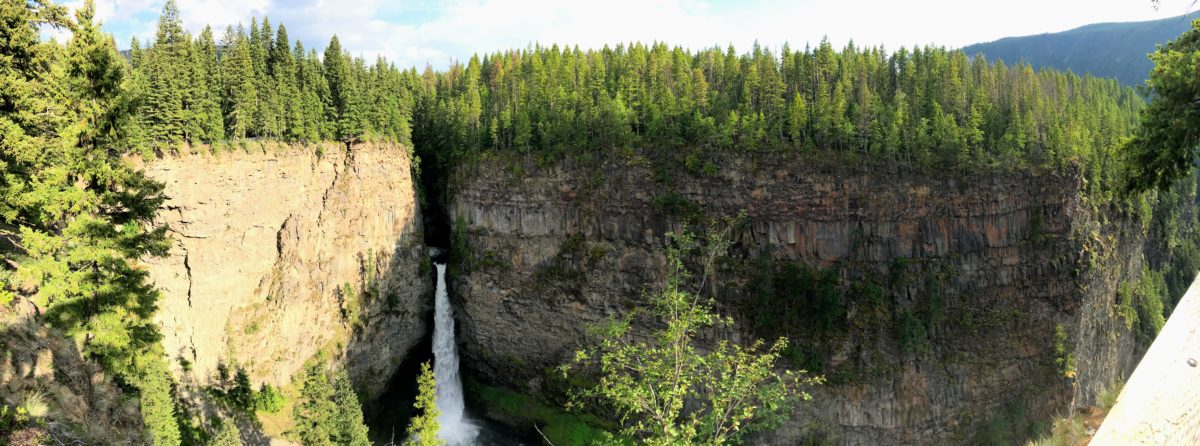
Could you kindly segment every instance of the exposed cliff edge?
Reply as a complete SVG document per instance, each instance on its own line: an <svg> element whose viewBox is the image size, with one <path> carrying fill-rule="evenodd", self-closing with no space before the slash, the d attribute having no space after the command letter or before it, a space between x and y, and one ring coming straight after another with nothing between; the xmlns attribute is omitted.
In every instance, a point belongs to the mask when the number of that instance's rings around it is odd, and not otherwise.
<svg viewBox="0 0 1200 446"><path fill-rule="evenodd" d="M430 285L420 270L425 259L420 215L407 148L397 144L366 143L347 148L333 143L307 147L276 146L262 149L254 142L251 150L170 157L149 163L144 170L165 184L168 200L158 217L169 226L174 244L168 257L145 260L153 282L163 294L157 315L174 371L183 382L205 384L214 378L218 365L245 367L253 381L285 385L310 357L323 348L346 366L355 385L368 400L378 397L411 348L427 335Z"/></svg>
<svg viewBox="0 0 1200 446"><path fill-rule="evenodd" d="M792 359L831 378L795 419L763 441L785 445L815 434L843 444L953 443L976 441L996 430L1020 432L1036 421L1094 401L1101 390L1128 375L1137 360L1136 338L1116 311L1118 284L1138 279L1143 269L1146 232L1128 216L1101 215L1088 203L1077 173L925 173L897 167L819 167L809 159L744 157L720 164L709 176L651 170L648 163L623 161L584 168L566 162L544 168L491 159L457 170L449 214L456 219L455 244L465 247L465 264L454 290L461 309L463 366L483 381L546 396L554 385L546 370L564 362L585 337L587 325L624 312L635 304L644 286L662 276L664 234L695 215L732 215L744 209L749 216L728 259L723 260L716 287L722 309L737 316L741 334L768 337L784 333L806 348ZM838 294L830 325L821 327L799 295L789 304L787 291L763 291L763 280L779 279L779 264L831 273ZM1056 364L1055 332L1059 325L1068 334L1064 348L1078 359L1071 379ZM793 304L792 319L778 319ZM771 316L772 325L753 322Z"/></svg>

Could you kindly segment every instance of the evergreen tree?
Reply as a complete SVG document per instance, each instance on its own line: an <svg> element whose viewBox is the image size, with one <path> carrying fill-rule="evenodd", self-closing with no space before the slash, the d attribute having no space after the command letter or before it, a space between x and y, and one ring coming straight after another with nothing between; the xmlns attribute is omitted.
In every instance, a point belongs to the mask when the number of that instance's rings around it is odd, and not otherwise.
<svg viewBox="0 0 1200 446"><path fill-rule="evenodd" d="M337 445L342 446L365 446L370 444L367 438L367 429L362 420L361 407L344 371L328 372L323 364L324 358L319 355L306 365L301 382L300 398L293 410L293 419L296 433L305 446Z"/></svg>
<svg viewBox="0 0 1200 446"><path fill-rule="evenodd" d="M329 91L329 105L328 110L331 127L330 133L335 139L349 143L356 141L363 136L363 129L360 121L356 83L351 72L351 64L348 56L344 53L335 34L325 51L323 60L325 77Z"/></svg>
<svg viewBox="0 0 1200 446"><path fill-rule="evenodd" d="M224 139L224 122L221 111L220 100L222 93L220 67L217 56L217 50L211 27L206 26L198 38L193 53L195 60L193 64L196 70L192 77L197 81L194 88L197 93L195 101L196 107L197 122L200 128L197 137L204 141L211 142Z"/></svg>
<svg viewBox="0 0 1200 446"><path fill-rule="evenodd" d="M1140 191L1154 188L1165 189L1192 172L1200 154L1200 109L1196 102L1200 95L1200 19L1192 22L1192 29L1150 55L1155 65L1146 83L1146 88L1152 100L1148 108L1142 111L1141 124L1129 144L1132 154L1131 172L1127 180L1130 191Z"/></svg>
<svg viewBox="0 0 1200 446"><path fill-rule="evenodd" d="M256 115L258 95L250 45L240 24L236 32L231 27L226 30L222 45L228 54L220 60L221 66L223 89L223 109L225 116L225 127L229 136L235 138L244 138L253 131L253 121Z"/></svg>
<svg viewBox="0 0 1200 446"><path fill-rule="evenodd" d="M177 5L174 0L168 0L164 6L158 22L158 28L154 45L148 52L145 71L148 86L143 115L148 125L150 137L155 141L174 144L192 136L199 129L197 116L194 115L192 94L195 88L192 76L191 42L183 28Z"/></svg>
<svg viewBox="0 0 1200 446"><path fill-rule="evenodd" d="M411 418L407 431L407 439L404 443L405 446L441 446L446 443L438 437L439 426L438 421L440 413L436 406L436 385L433 373L428 362L422 364L421 372L418 378L419 393L414 403L414 411L418 414Z"/></svg>
<svg viewBox="0 0 1200 446"><path fill-rule="evenodd" d="M165 228L152 226L153 217L162 201L161 186L127 164L122 157L130 152L129 125L132 113L121 89L126 68L111 39L94 21L95 4L87 0L71 22L63 8L43 2L0 2L0 77L0 163L0 236L8 241L2 255L8 260L0 269L0 298L25 298L38 307L41 320L81 340L82 354L100 364L140 397L143 418L151 443L165 445L179 443L169 379L153 316L157 294L146 281L146 271L133 267L133 262L145 256L166 253ZM52 42L39 42L38 31L40 25L67 27L73 34L65 49Z"/></svg>
<svg viewBox="0 0 1200 446"><path fill-rule="evenodd" d="M230 419L222 419L217 431L208 443L208 446L242 446L241 435L240 431L234 421Z"/></svg>

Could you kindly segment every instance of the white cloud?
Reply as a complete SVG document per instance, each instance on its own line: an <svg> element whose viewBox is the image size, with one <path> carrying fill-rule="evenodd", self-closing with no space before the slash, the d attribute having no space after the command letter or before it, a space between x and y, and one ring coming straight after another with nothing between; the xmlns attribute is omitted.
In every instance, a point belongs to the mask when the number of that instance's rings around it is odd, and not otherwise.
<svg viewBox="0 0 1200 446"><path fill-rule="evenodd" d="M534 42L596 47L632 41L658 41L695 48L732 43L744 50L755 41L776 48L786 41L798 48L827 36L838 47L851 39L861 45L885 44L889 48L919 44L958 46L1008 36L1060 31L1092 22L1146 20L1184 14L1193 0L1164 0L1159 11L1152 10L1149 0L1011 0L1007 1L929 0L902 2L883 0L845 0L836 2L747 0L724 3L714 0L613 0L603 1L503 0L452 0L445 2L366 0L178 0L185 26L194 33L209 23L220 33L226 25L249 22L250 17L269 15L273 24L286 23L291 39L301 39L309 47L322 48L335 33L346 49L370 59L380 54L402 66L422 66L427 62L441 68L453 59L464 60L472 54L522 47ZM102 0L97 4L100 17L122 29L117 38L126 43L130 33L144 39L153 37L156 13L161 9L162 0Z"/></svg>

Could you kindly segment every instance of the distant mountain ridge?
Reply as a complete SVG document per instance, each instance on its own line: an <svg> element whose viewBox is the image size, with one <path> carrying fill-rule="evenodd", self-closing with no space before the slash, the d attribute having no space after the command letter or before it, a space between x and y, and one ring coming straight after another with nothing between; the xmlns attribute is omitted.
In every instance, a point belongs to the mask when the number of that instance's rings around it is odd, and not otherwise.
<svg viewBox="0 0 1200 446"><path fill-rule="evenodd" d="M1190 28L1192 19L1200 18L1200 12L1194 12L1186 15L1152 21L1104 23L1090 24L1063 32L1004 38L995 41L965 46L962 50L971 56L982 54L989 60L1002 60L1009 64L1023 60L1037 68L1048 67L1101 77L1117 78L1123 84L1134 86L1142 85L1153 65L1146 55L1156 49L1157 45L1164 44L1177 37Z"/></svg>

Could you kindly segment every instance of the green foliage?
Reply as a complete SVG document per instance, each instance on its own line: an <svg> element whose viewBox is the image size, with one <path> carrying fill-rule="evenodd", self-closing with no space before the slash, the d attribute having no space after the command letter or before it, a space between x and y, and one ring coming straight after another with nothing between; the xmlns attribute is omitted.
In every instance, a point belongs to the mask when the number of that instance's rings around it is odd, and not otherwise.
<svg viewBox="0 0 1200 446"><path fill-rule="evenodd" d="M1134 301L1135 295L1133 286L1126 282L1119 284L1117 295L1117 303L1115 309L1116 313L1123 321L1127 329L1132 329L1134 325L1138 322L1138 313L1134 306Z"/></svg>
<svg viewBox="0 0 1200 446"><path fill-rule="evenodd" d="M0 2L0 89L0 227L7 262L0 268L0 296L27 298L41 308L42 321L82 339L82 354L99 363L128 389L138 394L149 443L178 445L180 436L175 418L172 385L158 341L159 335L153 316L158 295L146 281L146 272L132 265L136 259L166 253L165 227L155 227L153 216L163 201L162 186L132 167L123 157L134 153L137 133L130 108L136 103L124 86L139 79L126 77L126 67L113 42L94 21L95 5L87 0L70 21L64 8L45 2ZM39 41L39 25L64 28L72 33L65 47L51 41Z"/></svg>
<svg viewBox="0 0 1200 446"><path fill-rule="evenodd" d="M835 330L844 321L847 309L844 296L839 284L838 271L832 268L820 269L811 267L801 262L773 261L764 256L759 261L748 284L746 293L749 298L747 311L751 313L752 327L758 332L788 334L778 329L793 327L814 327L821 331Z"/></svg>
<svg viewBox="0 0 1200 446"><path fill-rule="evenodd" d="M0 443L8 444L33 445L46 444L47 436L44 420L36 419L29 414L24 407L13 408L7 405L0 405Z"/></svg>
<svg viewBox="0 0 1200 446"><path fill-rule="evenodd" d="M231 378L228 369L224 364L219 364L216 379L213 385L208 388L209 393L218 401L227 408L239 413L252 416L255 410L263 410L269 412L276 412L281 409L283 402L283 395L279 390L269 385L264 385L257 393L253 388L248 374L243 368L239 367Z"/></svg>
<svg viewBox="0 0 1200 446"><path fill-rule="evenodd" d="M21 404L17 407L25 412L25 414L34 419L38 419L43 418L48 415L50 410L45 398L45 394L40 391L31 391L25 393L21 399Z"/></svg>
<svg viewBox="0 0 1200 446"><path fill-rule="evenodd" d="M447 272L457 274L470 272L472 268L472 258L468 239L469 235L466 221L461 217L456 217L453 222L452 231L450 237L450 246L448 254L448 265L451 270Z"/></svg>
<svg viewBox="0 0 1200 446"><path fill-rule="evenodd" d="M910 278L909 267L910 261L908 258L900 257L895 257L889 266L889 281L892 289L900 289L905 287L908 285Z"/></svg>
<svg viewBox="0 0 1200 446"><path fill-rule="evenodd" d="M1200 75L1197 70L1200 62L1200 20L1194 20L1189 30L1168 44L1159 46L1157 50L1149 55L1154 64L1145 88L1151 99L1150 105L1141 111L1141 124L1128 144L1131 158L1128 188L1137 191L1155 188L1164 189L1189 175L1200 152L1200 132L1195 132L1194 123L1200 122L1200 108L1195 107L1195 100L1200 94Z"/></svg>
<svg viewBox="0 0 1200 446"><path fill-rule="evenodd" d="M232 419L221 419L216 432L206 444L209 446L242 446L241 434L237 426Z"/></svg>
<svg viewBox="0 0 1200 446"><path fill-rule="evenodd" d="M414 411L418 414L411 418L406 432L408 439L404 442L404 446L440 446L446 443L438 437L439 426L438 419L440 413L436 405L436 382L430 366L428 362L422 364L421 372L418 378L418 385L419 391L414 404Z"/></svg>
<svg viewBox="0 0 1200 446"><path fill-rule="evenodd" d="M276 387L269 384L263 384L259 390L254 396L254 410L270 413L278 413L283 407L286 401L284 395L281 390Z"/></svg>
<svg viewBox="0 0 1200 446"><path fill-rule="evenodd" d="M991 413L982 435L973 443L1000 446L1007 446L1020 443L1038 432L1038 426L1030 422L1026 407L1021 401L1013 401L1003 406L1000 411Z"/></svg>
<svg viewBox="0 0 1200 446"><path fill-rule="evenodd" d="M181 435L175 407L175 400L172 394L172 383L164 361L160 360L154 362L141 380L139 389L140 397L140 407L144 423L149 435L149 442L156 446L180 445Z"/></svg>
<svg viewBox="0 0 1200 446"><path fill-rule="evenodd" d="M760 339L744 347L722 339L704 353L698 349L696 338L700 331L716 326L728 326L733 321L717 316L690 283L691 275L684 265L683 256L698 249L691 235L669 236L673 243L668 248L668 279L662 291L649 295L649 312L661 325L648 342L635 340L629 333L632 319L613 320L598 329L601 338L597 344L578 351L573 362L561 368L564 378L583 367L594 367L598 375L594 385L581 387L573 397L571 407L592 403L612 408L622 421L621 435L644 444L737 444L747 433L776 426L791 412L793 405L811 398L801 387L821 382L820 378L803 378L803 372L776 373L775 366L788 341L783 337L767 348ZM716 258L729 247L724 234L711 233L708 248L701 253L704 275L710 274Z"/></svg>
<svg viewBox="0 0 1200 446"><path fill-rule="evenodd" d="M568 413L540 401L534 397L498 387L487 386L470 380L466 384L472 398L477 398L480 405L490 411L494 411L502 415L505 419L514 421L518 427L534 426L552 443L557 446L580 446L603 444L612 436L600 427L603 423L591 415Z"/></svg>
<svg viewBox="0 0 1200 446"><path fill-rule="evenodd" d="M925 325L920 318L916 317L910 310L904 309L901 313L896 323L897 337L901 352L905 354L921 354L929 352L931 347Z"/></svg>
<svg viewBox="0 0 1200 446"><path fill-rule="evenodd" d="M335 36L322 55L290 41L285 26L280 24L274 36L269 19L253 20L248 30L241 24L227 27L219 44L215 42L212 27L205 27L195 39L184 30L174 1L164 5L154 43L145 49L136 44L131 63L130 105L137 107L136 134L149 145L173 148L181 142L219 142L226 139L263 138L292 141L312 141L334 139L349 143L372 139L408 142L410 137L410 116L413 108L412 89L418 78L414 70L400 70L381 58L370 64L342 49ZM240 144L243 149L260 148L256 145Z"/></svg>
<svg viewBox="0 0 1200 446"><path fill-rule="evenodd" d="M1072 446L1082 444L1088 436L1088 428L1080 414L1066 418L1056 417L1053 422L1049 433L1045 436L1027 442L1025 446Z"/></svg>
<svg viewBox="0 0 1200 446"><path fill-rule="evenodd" d="M238 368L233 381L232 386L227 392L228 399L235 407L247 412L251 412L255 406L254 397L254 392L252 388L248 374L243 368Z"/></svg>
<svg viewBox="0 0 1200 446"><path fill-rule="evenodd" d="M1024 62L1008 66L937 47L904 49L894 52L849 45L837 53L827 41L797 52L786 46L776 51L754 45L747 54L719 48L690 51L660 43L623 45L595 50L540 46L479 56L443 72L428 72L416 95L414 141L453 158L494 150L553 159L566 155L591 156L602 150L621 154L627 147L679 158L670 170L710 171L704 161L708 152L777 151L801 152L815 149L933 167L1054 167L1080 160L1089 160L1091 172L1105 179L1116 171L1115 151L1121 136L1130 129L1135 111L1145 103L1135 92L1112 81L1046 70L1038 72Z"/></svg>
<svg viewBox="0 0 1200 446"><path fill-rule="evenodd" d="M361 318L361 311L362 303L360 294L356 292L350 283L345 283L339 288L340 294L339 294L342 317L345 322L356 327L362 323Z"/></svg>
<svg viewBox="0 0 1200 446"><path fill-rule="evenodd" d="M1054 339L1055 361L1058 374L1066 378L1076 378L1076 361L1074 353L1068 344L1069 340L1068 336L1062 324L1056 324Z"/></svg>
<svg viewBox="0 0 1200 446"><path fill-rule="evenodd" d="M324 446L328 445L351 446L365 446L370 444L367 438L367 429L363 422L361 407L344 370L328 371L325 366L322 357L319 355L307 364L300 380L300 397L293 409L294 433L304 446Z"/></svg>
<svg viewBox="0 0 1200 446"><path fill-rule="evenodd" d="M1142 273L1141 278L1138 282L1135 290L1137 307L1138 335L1147 344L1153 340L1165 323L1164 308L1164 299L1168 299L1166 285L1161 273L1145 268Z"/></svg>

